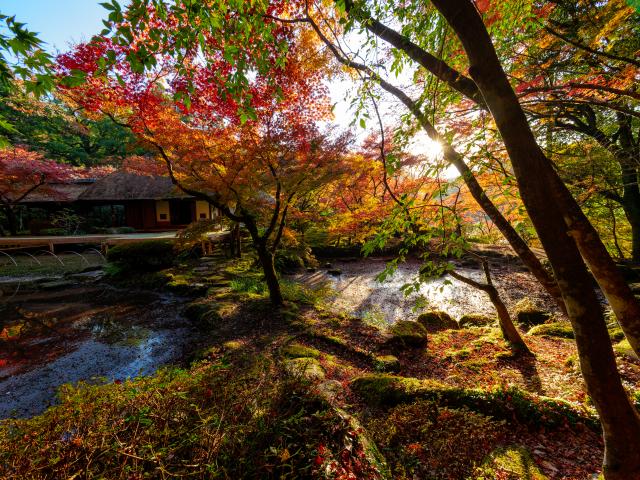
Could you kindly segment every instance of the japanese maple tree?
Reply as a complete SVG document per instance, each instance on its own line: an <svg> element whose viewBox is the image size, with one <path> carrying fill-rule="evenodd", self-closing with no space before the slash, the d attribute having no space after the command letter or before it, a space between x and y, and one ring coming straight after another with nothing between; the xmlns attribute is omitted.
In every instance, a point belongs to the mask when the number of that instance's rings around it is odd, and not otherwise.
<svg viewBox="0 0 640 480"><path fill-rule="evenodd" d="M294 39L289 28L273 24L272 34L278 38L276 47L253 51L251 41L233 44L212 36L205 38L206 48L188 44L185 55L177 58L159 54L151 55L147 60L154 65L153 74L141 74L138 64L130 62L131 57L140 53L137 41L147 40L147 31L137 32L127 45L117 44L106 38L98 38L59 58L60 71L68 78L82 78L77 82L67 82L60 92L90 112L107 115L128 128L157 155L171 178L182 190L217 207L227 218L246 225L264 271L272 302L278 306L283 301L273 263L274 255L282 239L288 218L295 209L297 199L312 192L344 172L343 163L350 139L347 135L334 133L330 128L320 129L317 122L330 119L331 109L316 58L310 59L305 39ZM251 75L245 78L239 90L233 90L239 62L252 66ZM165 26L176 20L155 10L152 15L153 21ZM168 26L166 37L159 42L172 42ZM115 60L105 69L105 59ZM205 55L206 62L198 60L197 55ZM286 51L287 62L282 61L281 54Z"/></svg>
<svg viewBox="0 0 640 480"><path fill-rule="evenodd" d="M17 146L0 149L0 203L6 215L10 233L16 235L17 226L15 212L15 206L35 190L52 193L49 183L66 181L73 176L74 170L66 165L44 158L41 154L27 150L23 147Z"/></svg>

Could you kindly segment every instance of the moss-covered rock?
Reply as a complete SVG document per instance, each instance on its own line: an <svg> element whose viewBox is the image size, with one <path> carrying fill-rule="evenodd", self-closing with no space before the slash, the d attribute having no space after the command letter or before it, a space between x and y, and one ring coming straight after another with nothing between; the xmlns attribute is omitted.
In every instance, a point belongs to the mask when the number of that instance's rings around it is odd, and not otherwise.
<svg viewBox="0 0 640 480"><path fill-rule="evenodd" d="M243 342L237 341L225 341L222 346L224 351L229 352L234 352L242 350L244 346Z"/></svg>
<svg viewBox="0 0 640 480"><path fill-rule="evenodd" d="M478 326L487 326L496 323L497 319L483 314L477 313L470 313L462 316L458 322L461 327Z"/></svg>
<svg viewBox="0 0 640 480"><path fill-rule="evenodd" d="M568 402L558 399L536 396L515 387L487 390L452 387L437 381L429 379L422 380L413 378L382 374L370 374L354 378L350 384L351 389L370 405L377 407L389 407L422 399L436 401L438 405L454 408L464 407L487 416L509 419L515 417L522 423L537 427L542 426L556 427L568 423L572 424L581 422L594 429L599 429L599 424L595 417L587 415L577 410Z"/></svg>
<svg viewBox="0 0 640 480"><path fill-rule="evenodd" d="M609 335L612 341L619 342L625 339L625 335L623 331L620 327L616 325L608 328Z"/></svg>
<svg viewBox="0 0 640 480"><path fill-rule="evenodd" d="M427 342L427 330L420 324L414 321L406 321L398 321L389 328L390 337L388 341L391 345L407 347L415 347L417 348L426 346Z"/></svg>
<svg viewBox="0 0 640 480"><path fill-rule="evenodd" d="M571 339L575 338L573 330L569 322L554 322L536 326L531 329L528 333L528 335L535 335L555 337Z"/></svg>
<svg viewBox="0 0 640 480"><path fill-rule="evenodd" d="M380 356L375 356L374 361L376 370L383 372L397 372L400 368L400 363L398 358L392 355L384 355Z"/></svg>
<svg viewBox="0 0 640 480"><path fill-rule="evenodd" d="M281 353L284 357L291 358L319 358L321 354L319 350L298 343L294 343L286 346L281 349Z"/></svg>
<svg viewBox="0 0 640 480"><path fill-rule="evenodd" d="M524 310L516 312L516 318L518 323L524 327L528 328L543 324L551 319L552 315L551 313L540 310L530 309L532 310Z"/></svg>
<svg viewBox="0 0 640 480"><path fill-rule="evenodd" d="M459 325L447 312L434 310L420 314L417 321L419 323L429 331L429 330L433 331L449 329L458 329Z"/></svg>
<svg viewBox="0 0 640 480"><path fill-rule="evenodd" d="M370 374L354 378L350 383L351 389L364 399L366 403L372 406L393 406L411 400L415 393L420 390L423 386L422 382L418 379L384 374Z"/></svg>
<svg viewBox="0 0 640 480"><path fill-rule="evenodd" d="M625 339L613 346L615 352L619 355L636 360L639 360L639 358L634 351L631 346L628 340L625 337Z"/></svg>
<svg viewBox="0 0 640 480"><path fill-rule="evenodd" d="M324 370L316 358L302 357L300 358L292 358L284 361L284 365L286 372L295 377L313 381L321 380L325 378L325 374Z"/></svg>
<svg viewBox="0 0 640 480"><path fill-rule="evenodd" d="M210 330L216 328L222 320L222 317L219 312L219 305L214 302L192 302L185 308L184 313L185 317L191 321L196 327L205 330Z"/></svg>
<svg viewBox="0 0 640 480"><path fill-rule="evenodd" d="M519 480L523 479L532 480L546 480L548 479L534 462L530 454L526 448L519 446L509 446L507 447L502 447L492 452L483 462L474 476L482 478L499 478L507 480Z"/></svg>

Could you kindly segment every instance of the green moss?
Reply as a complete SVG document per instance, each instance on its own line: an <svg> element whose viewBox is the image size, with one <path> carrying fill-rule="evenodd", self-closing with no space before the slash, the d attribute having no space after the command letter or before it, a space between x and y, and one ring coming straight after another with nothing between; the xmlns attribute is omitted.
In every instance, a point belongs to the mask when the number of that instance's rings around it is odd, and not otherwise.
<svg viewBox="0 0 640 480"><path fill-rule="evenodd" d="M448 313L443 311L434 310L423 313L418 317L417 321L428 330L458 329L459 325Z"/></svg>
<svg viewBox="0 0 640 480"><path fill-rule="evenodd" d="M215 328L220 325L222 318L220 314L220 304L213 302L193 302L186 307L183 314L199 328L205 330L210 330Z"/></svg>
<svg viewBox="0 0 640 480"><path fill-rule="evenodd" d="M370 374L355 378L350 382L351 389L372 406L391 406L423 399L436 401L440 405L452 408L464 407L484 415L508 419L514 416L521 422L533 426L545 426L556 427L567 422L572 423L582 422L595 429L599 427L596 419L577 410L569 403L562 400L532 395L515 387L505 388L501 387L490 390L466 389L449 386L440 382L428 379L424 380L383 374Z"/></svg>
<svg viewBox="0 0 640 480"><path fill-rule="evenodd" d="M510 446L500 448L491 453L483 462L481 466L475 472L474 477L476 480L499 478L506 480L547 480L548 477L544 475L534 461L526 448L519 446Z"/></svg>
<svg viewBox="0 0 640 480"><path fill-rule="evenodd" d="M462 316L458 322L461 327L476 326L487 326L493 324L497 321L495 317L491 317L483 314L477 313L470 313Z"/></svg>
<svg viewBox="0 0 640 480"><path fill-rule="evenodd" d="M319 358L321 354L320 351L314 348L303 345L302 344L294 343L286 346L281 349L281 353L284 357L291 358Z"/></svg>
<svg viewBox="0 0 640 480"><path fill-rule="evenodd" d="M375 367L377 371L384 372L397 372L400 368L400 363L398 358L392 355L384 355L382 356L375 356L374 361Z"/></svg>
<svg viewBox="0 0 640 480"><path fill-rule="evenodd" d="M389 342L395 345L414 347L424 347L427 343L427 330L420 324L413 321L398 321L389 328L389 332L391 335Z"/></svg>
<svg viewBox="0 0 640 480"><path fill-rule="evenodd" d="M457 350L449 350L446 352L446 356L453 359L459 360L468 358L471 354L471 350L469 348L465 347Z"/></svg>
<svg viewBox="0 0 640 480"><path fill-rule="evenodd" d="M569 322L555 322L553 323L543 324L532 328L528 333L530 335L536 335L547 336L571 339L575 338L573 330Z"/></svg>
<svg viewBox="0 0 640 480"><path fill-rule="evenodd" d="M629 342L625 337L625 339L613 346L615 352L619 355L636 360L640 359L639 358L634 351Z"/></svg>
<svg viewBox="0 0 640 480"><path fill-rule="evenodd" d="M609 335L612 341L619 342L625 339L625 335L622 329L616 324L616 326L610 327L608 329Z"/></svg>
<svg viewBox="0 0 640 480"><path fill-rule="evenodd" d="M224 342L222 346L225 351L237 351L241 350L244 346L243 342L237 341L226 341L228 342Z"/></svg>

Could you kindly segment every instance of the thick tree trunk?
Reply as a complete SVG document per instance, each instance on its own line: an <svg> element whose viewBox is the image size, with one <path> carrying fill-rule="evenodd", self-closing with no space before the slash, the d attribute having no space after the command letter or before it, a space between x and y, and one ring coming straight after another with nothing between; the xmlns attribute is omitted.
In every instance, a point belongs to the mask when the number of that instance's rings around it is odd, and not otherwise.
<svg viewBox="0 0 640 480"><path fill-rule="evenodd" d="M274 261L274 255L266 247L266 245L258 245L256 247L258 255L263 271L268 289L271 302L274 306L281 306L284 302L282 295L278 278L275 270Z"/></svg>
<svg viewBox="0 0 640 480"><path fill-rule="evenodd" d="M487 31L473 3L469 0L431 0L460 38L470 62L470 74L479 88L495 120L511 159L524 203L550 260L575 333L582 373L589 393L600 416L605 440L604 474L607 480L640 479L640 416L631 403L621 383L600 305L591 284L591 279L573 239L568 235L567 224L572 218L564 218L559 203L568 201L557 184L559 180L536 142L520 105L499 61Z"/></svg>
<svg viewBox="0 0 640 480"><path fill-rule="evenodd" d="M543 287L555 300L561 311L566 312L562 296L554 278L550 275L533 252L522 238L489 198L475 177L473 173L460 156L454 149L445 147L443 157L457 168L474 199L496 226L521 260Z"/></svg>

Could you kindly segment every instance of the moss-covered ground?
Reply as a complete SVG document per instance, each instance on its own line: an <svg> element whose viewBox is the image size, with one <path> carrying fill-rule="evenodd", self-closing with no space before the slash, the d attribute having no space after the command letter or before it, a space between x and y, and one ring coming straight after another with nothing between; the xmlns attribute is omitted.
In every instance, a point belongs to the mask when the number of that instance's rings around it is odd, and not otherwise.
<svg viewBox="0 0 640 480"><path fill-rule="evenodd" d="M429 331L426 342L393 342L393 331L382 331L356 318L326 310L323 300L328 291L283 281L284 308L272 308L259 274L248 255L243 261L217 260L187 264L159 275L179 282L186 293L193 284L199 285L187 315L205 331L199 350L189 368L160 370L156 375L99 386L84 384L60 388L60 404L29 420L7 420L0 423L0 478L56 478L92 479L195 478L468 479L584 479L599 472L603 452L598 423L576 365L574 340L546 335L524 335L533 357L514 357L494 325ZM633 394L640 383L640 362L620 354L621 375Z"/></svg>

